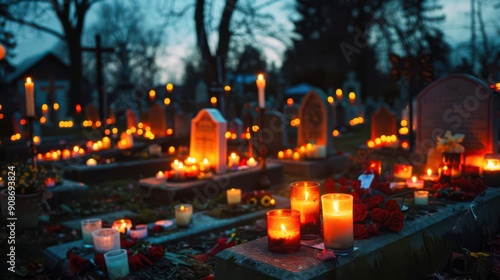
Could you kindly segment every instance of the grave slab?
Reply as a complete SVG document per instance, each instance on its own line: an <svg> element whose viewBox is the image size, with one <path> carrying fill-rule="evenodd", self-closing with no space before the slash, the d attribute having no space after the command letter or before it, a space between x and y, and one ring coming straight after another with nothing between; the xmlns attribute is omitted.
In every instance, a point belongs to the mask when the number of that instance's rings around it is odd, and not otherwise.
<svg viewBox="0 0 500 280"><path fill-rule="evenodd" d="M81 221L83 220L95 218L100 218L103 222L112 223L113 221L121 219L127 217L125 218L130 218L134 217L139 216L139 214L126 210L123 210L119 211L105 214L97 215L89 217L81 218L73 220L62 222L61 225L68 228L76 230L81 230Z"/></svg>
<svg viewBox="0 0 500 280"><path fill-rule="evenodd" d="M405 228L399 233L383 233L379 236L371 239L355 240L354 246L360 248L346 256L338 256L338 262L322 261L315 257L321 250L303 246L294 254L277 254L269 252L267 248L267 237L248 242L225 250L216 255L215 276L219 279L234 279L237 274L239 280L256 279L372 279L375 274L378 279L423 279L428 275L440 269L445 269L453 250L460 252L462 246L467 246L474 242L480 244L487 239L470 240L471 236L484 236L485 231L494 232L500 228L500 212L496 210L500 199L500 192L490 188L485 195L475 200L473 209L474 213L485 227L474 221L474 215L470 212L472 203L453 203L435 213L413 221L405 221Z"/></svg>
<svg viewBox="0 0 500 280"><path fill-rule="evenodd" d="M258 185L260 173L260 167L251 168L214 175L211 179L180 182L172 182L154 177L147 178L139 180L139 185L145 193L145 198L150 204L157 205L163 205L171 203L175 198L179 194L188 192L192 192L204 194L214 192L215 188L223 190L234 187L242 189L244 191L250 191L258 189ZM270 162L267 165L267 175L272 185L282 184L283 180L283 164Z"/></svg>
<svg viewBox="0 0 500 280"><path fill-rule="evenodd" d="M56 207L67 201L87 199L89 195L89 191L88 186L82 183L69 180L63 180L62 184L46 189L52 193L52 197L48 201L51 207Z"/></svg>
<svg viewBox="0 0 500 280"><path fill-rule="evenodd" d="M168 157L166 158L161 158L127 161L129 162L117 162L106 164L100 164L95 166L75 165L65 166L65 177L74 180L90 184L99 183L105 181L121 179L138 179L153 176L160 170L167 170L172 159Z"/></svg>
<svg viewBox="0 0 500 280"><path fill-rule="evenodd" d="M266 213L271 209L267 208L235 217L223 219L218 219L205 215L201 212L193 214L193 221L192 226L184 230L173 232L171 234L153 237L149 237L144 239L154 245L164 245L185 239L191 238L210 232L215 232L245 224L246 224L250 221L265 217ZM71 242L49 247L44 250L46 264L48 268L53 268L66 259L67 250L74 247L83 248L83 245L81 240ZM290 206L288 198L274 196L276 203L276 208L289 208ZM93 251L88 249L88 254L81 256L88 259L93 258ZM79 228L79 221L76 220L65 226L73 228L77 222ZM153 224L148 224L148 228L152 228ZM96 216L104 219L104 215ZM117 218L122 217L118 215ZM171 220L175 223L175 220Z"/></svg>
<svg viewBox="0 0 500 280"><path fill-rule="evenodd" d="M341 155L333 155L328 157L324 159L308 160L302 160L298 161L286 159L281 160L279 159L270 159L269 162L275 163L279 163L283 165L283 169L285 173L299 176L303 176L309 178L322 178L330 176L336 173L340 173L345 170L350 166L351 162L350 158L350 154L346 153Z"/></svg>

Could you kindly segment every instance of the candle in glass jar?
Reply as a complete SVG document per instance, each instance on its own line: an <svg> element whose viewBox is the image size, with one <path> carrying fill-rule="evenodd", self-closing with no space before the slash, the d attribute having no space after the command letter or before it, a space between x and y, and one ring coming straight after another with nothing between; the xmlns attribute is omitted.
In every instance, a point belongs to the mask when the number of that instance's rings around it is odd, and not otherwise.
<svg viewBox="0 0 500 280"><path fill-rule="evenodd" d="M226 191L227 197L227 202L229 206L231 206L236 205L241 203L241 189L232 188Z"/></svg>
<svg viewBox="0 0 500 280"><path fill-rule="evenodd" d="M354 241L353 228L353 196L346 194L333 193L329 194L321 195L323 218L323 231L325 248L333 249L334 253L347 253L353 250Z"/></svg>
<svg viewBox="0 0 500 280"><path fill-rule="evenodd" d="M428 168L430 169L427 169L426 174L421 175L421 177L420 178L425 181L435 182L436 181L440 178L439 177L437 174L433 174L432 169Z"/></svg>
<svg viewBox="0 0 500 280"><path fill-rule="evenodd" d="M228 159L228 165L230 169L238 169L240 158L235 152L231 153Z"/></svg>
<svg viewBox="0 0 500 280"><path fill-rule="evenodd" d="M292 253L298 251L300 248L300 214L298 210L284 209L278 209L267 212L267 226L268 248L269 251L277 253Z"/></svg>
<svg viewBox="0 0 500 280"><path fill-rule="evenodd" d="M143 224L139 224L141 225L136 225L135 228L131 228L129 231L130 236L131 238L142 239L147 238L147 225Z"/></svg>
<svg viewBox="0 0 500 280"><path fill-rule="evenodd" d="M412 166L407 164L394 164L394 176L395 178L404 180L411 179L412 175Z"/></svg>
<svg viewBox="0 0 500 280"><path fill-rule="evenodd" d="M428 203L429 197L428 199L429 192L427 191L415 191L414 194L414 199L415 205L428 205Z"/></svg>
<svg viewBox="0 0 500 280"><path fill-rule="evenodd" d="M371 160L367 160L365 164L365 170L372 171L375 173L381 174L381 162L380 160L370 159Z"/></svg>
<svg viewBox="0 0 500 280"><path fill-rule="evenodd" d="M489 153L491 154L486 154L484 157L483 170L483 175L484 183L488 186L492 187L496 187L500 186L500 154L493 154Z"/></svg>
<svg viewBox="0 0 500 280"><path fill-rule="evenodd" d="M104 258L106 266L108 276L110 280L121 278L127 276L129 273L128 255L127 250L123 249L113 250L108 252L104 254Z"/></svg>
<svg viewBox="0 0 500 280"><path fill-rule="evenodd" d="M291 183L290 195L291 209L296 210L300 212L300 221L301 239L315 239L319 237L321 229L320 224L320 194L319 183L307 181L300 182L295 182Z"/></svg>
<svg viewBox="0 0 500 280"><path fill-rule="evenodd" d="M114 221L111 228L114 229L118 230L121 233L125 234L131 227L132 229L132 224L131 220L127 219L122 219Z"/></svg>
<svg viewBox="0 0 500 280"><path fill-rule="evenodd" d="M257 165L257 161L252 157L251 157L247 160L247 164L249 167L253 167Z"/></svg>
<svg viewBox="0 0 500 280"><path fill-rule="evenodd" d="M120 249L120 233L118 230L114 229L103 228L93 231L92 233L95 252L100 253L105 253L113 250Z"/></svg>
<svg viewBox="0 0 500 280"><path fill-rule="evenodd" d="M180 204L175 206L175 218L177 226L184 227L188 226L191 224L193 211L193 206L190 204Z"/></svg>
<svg viewBox="0 0 500 280"><path fill-rule="evenodd" d="M92 248L93 246L93 241L92 232L96 230L101 229L102 225L102 223L101 219L96 218L98 219L86 219L81 221L82 238L83 246L86 248Z"/></svg>
<svg viewBox="0 0 500 280"><path fill-rule="evenodd" d="M417 180L417 177L415 176L414 175L411 179L406 181L406 186L407 184L408 188L416 188L418 189L423 188L424 182L421 180Z"/></svg>

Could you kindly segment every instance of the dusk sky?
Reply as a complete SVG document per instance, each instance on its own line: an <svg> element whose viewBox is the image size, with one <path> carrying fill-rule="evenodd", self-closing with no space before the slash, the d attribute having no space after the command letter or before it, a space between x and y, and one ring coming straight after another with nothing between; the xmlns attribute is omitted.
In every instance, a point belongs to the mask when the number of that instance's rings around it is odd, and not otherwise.
<svg viewBox="0 0 500 280"><path fill-rule="evenodd" d="M179 82L183 74L183 59L197 51L194 46L195 42L193 17L194 7L176 24L167 30L163 48L157 62L164 70L160 75L159 82L163 83L168 81ZM445 32L447 40L453 49L470 40L470 0L441 0L446 20L441 24L441 28ZM15 30L18 43L16 50L17 55L13 60L14 64L18 64L25 58L47 50L57 43L58 39L50 35L24 28ZM281 0L266 7L262 12L274 15L277 21L281 23L290 31L294 28L289 18L294 16L293 0ZM489 33L496 32L500 29L500 24L497 18L498 9L494 10L495 1L484 1L483 10L486 28ZM165 1L157 0L152 0L150 5L144 5L144 13L148 15L145 19L154 27L162 22L161 12L165 9ZM274 62L280 66L282 54L286 48L284 44L276 40L267 40L264 49L268 62ZM99 8L99 4L93 6L85 21L87 29L97 21L96 12ZM59 28L57 20L49 14L39 20L47 25ZM85 44L93 44L93 34L88 34L84 40ZM183 2L176 1L176 5L180 8L186 4L178 4ZM258 0L257 3L268 2L264 0ZM455 54L460 53L456 49Z"/></svg>

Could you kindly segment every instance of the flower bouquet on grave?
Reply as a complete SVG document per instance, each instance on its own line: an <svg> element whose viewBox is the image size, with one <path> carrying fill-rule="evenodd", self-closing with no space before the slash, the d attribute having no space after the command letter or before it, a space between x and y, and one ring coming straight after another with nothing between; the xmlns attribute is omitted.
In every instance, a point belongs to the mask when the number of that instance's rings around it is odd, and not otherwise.
<svg viewBox="0 0 500 280"><path fill-rule="evenodd" d="M458 134L452 135L451 131L446 131L443 137L437 135L437 141L435 149L430 149L428 153L427 164L427 168L437 170L443 166L441 165L449 165L449 168L451 168L451 177L457 177L462 174L463 166L465 162L465 157L464 155L465 149L463 145L461 145L465 136L464 134Z"/></svg>
<svg viewBox="0 0 500 280"><path fill-rule="evenodd" d="M442 183L438 182L433 185L433 190L435 190L434 196L437 198L442 198L454 200L459 201L470 201L474 200L477 196L481 195L488 187L484 182L482 178L473 178L469 179L464 177L461 177L456 180L449 182Z"/></svg>

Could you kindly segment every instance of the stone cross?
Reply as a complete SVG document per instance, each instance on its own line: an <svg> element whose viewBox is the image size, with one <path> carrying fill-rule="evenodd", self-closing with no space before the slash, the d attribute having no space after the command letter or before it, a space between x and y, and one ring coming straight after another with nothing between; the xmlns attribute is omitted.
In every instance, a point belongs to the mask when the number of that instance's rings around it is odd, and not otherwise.
<svg viewBox="0 0 500 280"><path fill-rule="evenodd" d="M63 86L56 86L53 78L51 77L49 81L49 85L44 87L39 88L48 93L49 107L53 105L56 101L56 91L65 89L65 87ZM55 123L58 119L57 115L57 111L52 109L51 112L50 116L50 120Z"/></svg>

